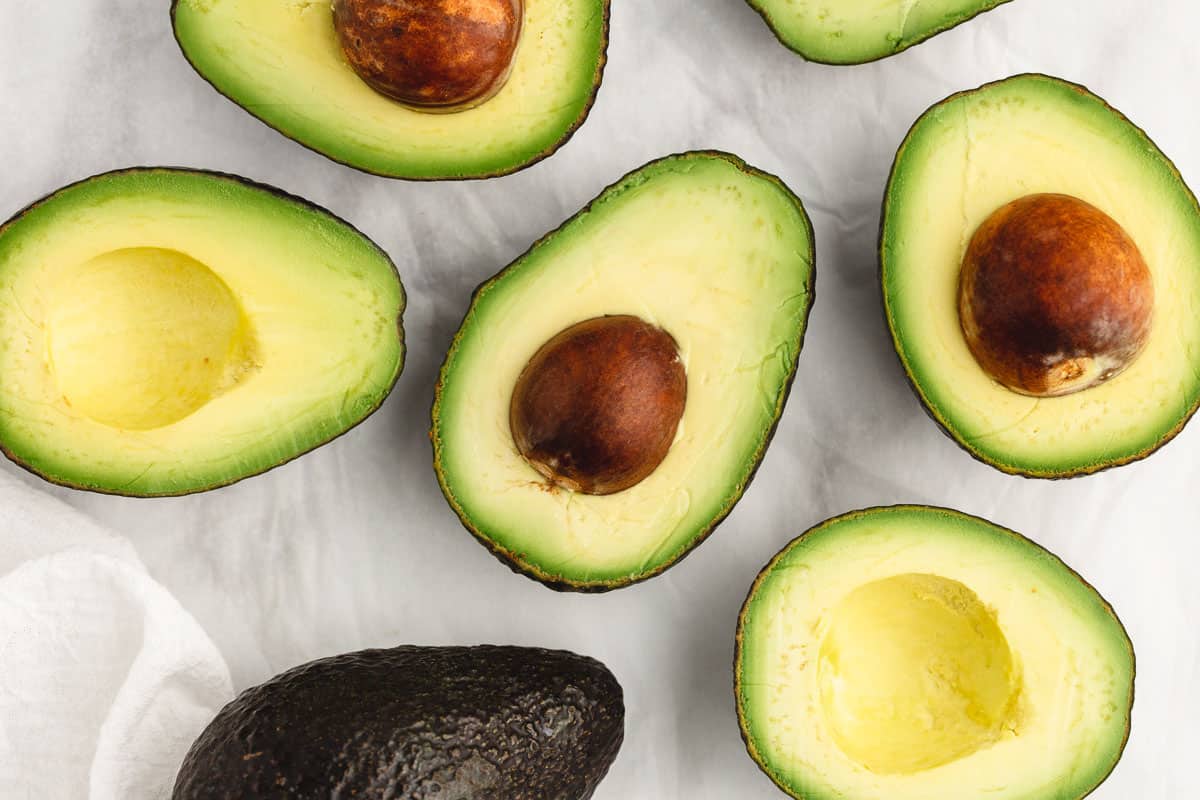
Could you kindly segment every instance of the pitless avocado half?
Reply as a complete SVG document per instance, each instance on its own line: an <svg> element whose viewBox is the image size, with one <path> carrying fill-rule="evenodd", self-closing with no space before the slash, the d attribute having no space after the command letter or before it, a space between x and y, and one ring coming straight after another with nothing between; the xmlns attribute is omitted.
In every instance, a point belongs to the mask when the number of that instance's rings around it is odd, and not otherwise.
<svg viewBox="0 0 1200 800"><path fill-rule="evenodd" d="M601 662L569 652L517 647L404 647L369 650L322 659L297 667L241 694L217 714L191 747L178 773L172 800L264 800L286 796L295 800L437 798L462 800L588 800L618 754L624 731L623 691L615 678Z"/></svg>
<svg viewBox="0 0 1200 800"><path fill-rule="evenodd" d="M796 368L813 294L814 254L811 226L799 199L778 180L723 152L692 152L657 160L622 178L579 213L478 289L446 358L436 392L431 433L437 474L446 498L468 530L509 566L559 590L605 591L655 576L687 554L728 514L746 489L775 429Z"/></svg>
<svg viewBox="0 0 1200 800"><path fill-rule="evenodd" d="M760 14L783 44L809 61L834 65L852 65L874 61L896 54L1009 1L1005 0L841 0L831 3L795 2L791 0L748 0L749 4Z"/></svg>
<svg viewBox="0 0 1200 800"><path fill-rule="evenodd" d="M933 106L912 127L897 154L884 199L880 248L881 276L886 318L905 372L929 413L955 441L978 459L1006 472L1033 477L1058 478L1085 474L1143 458L1173 438L1200 405L1200 325L1193 310L1200 306L1200 205L1173 165L1139 128L1084 87L1043 75L1020 75L953 96Z"/></svg>
<svg viewBox="0 0 1200 800"><path fill-rule="evenodd" d="M394 264L382 250L343 220L299 198L228 175L177 169L132 169L93 177L55 192L0 226L0 448L9 458L50 481L75 488L133 496L178 495L215 488L264 471L331 440L368 417L386 399L402 368L404 292Z"/></svg>
<svg viewBox="0 0 1200 800"><path fill-rule="evenodd" d="M735 693L740 724L750 755L782 790L803 800L960 800L985 797L997 800L1079 800L1100 784L1117 764L1129 732L1135 666L1133 645L1105 599L1057 557L1017 533L960 512L918 505L855 511L817 525L785 547L758 576L740 614L737 636Z"/></svg>
<svg viewBox="0 0 1200 800"><path fill-rule="evenodd" d="M301 144L345 165L382 176L420 180L485 178L514 172L554 153L586 119L601 81L608 39L609 0L431 0L422 4L389 0L325 0L321 2L262 2L258 0L173 0L171 12L175 36L189 63L216 89L268 125Z"/></svg>

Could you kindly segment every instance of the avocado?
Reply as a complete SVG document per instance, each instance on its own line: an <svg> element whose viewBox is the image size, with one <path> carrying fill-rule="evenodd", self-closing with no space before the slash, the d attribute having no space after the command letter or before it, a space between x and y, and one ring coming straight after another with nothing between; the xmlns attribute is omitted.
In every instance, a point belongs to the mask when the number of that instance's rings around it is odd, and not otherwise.
<svg viewBox="0 0 1200 800"><path fill-rule="evenodd" d="M478 289L445 359L436 391L431 434L437 476L446 498L468 530L510 567L559 590L606 591L658 575L688 553L728 514L747 488L775 429L795 371L814 291L813 231L800 200L778 180L723 152L693 152L662 158L626 176Z"/></svg>
<svg viewBox="0 0 1200 800"><path fill-rule="evenodd" d="M484 0L414 3L391 0L341 0L321 2L262 3L257 0L173 0L171 11L176 41L195 70L221 93L282 134L338 162L380 176L421 180L483 178L512 173L552 154L584 123L602 79L608 36L609 0Z"/></svg>
<svg viewBox="0 0 1200 800"><path fill-rule="evenodd" d="M1126 632L1105 599L1058 558L1017 533L950 509L899 505L852 512L821 523L787 545L756 578L739 617L735 663L735 694L741 730L751 757L783 791L804 800L955 800L986 797L996 800L1079 800L1100 784L1116 766L1128 736L1133 697L1134 653Z"/></svg>
<svg viewBox="0 0 1200 800"><path fill-rule="evenodd" d="M906 375L928 412L956 442L978 459L1008 473L1047 478L1072 477L1145 458L1176 435L1200 404L1200 329L1191 310L1200 304L1200 205L1173 165L1139 128L1085 88L1045 75L1020 75L952 96L930 108L913 126L897 153L884 199L880 246L881 281L887 323Z"/></svg>
<svg viewBox="0 0 1200 800"><path fill-rule="evenodd" d="M134 496L179 495L218 487L262 472L328 442L369 416L388 395L402 368L404 294L396 268L384 252L347 223L297 197L229 175L185 170L144 168L107 173L73 184L26 208L0 227L0 448L13 461L52 482L76 488Z"/></svg>
<svg viewBox="0 0 1200 800"><path fill-rule="evenodd" d="M401 0L332 0L333 25L348 64L370 88L414 109L460 111L487 101L501 89L509 77L523 26L524 0L427 0L418 4Z"/></svg>
<svg viewBox="0 0 1200 800"><path fill-rule="evenodd" d="M332 797L467 800L577 800L589 798L617 755L623 738L624 712L622 688L603 663L568 652L516 647L403 647L369 650L322 659L297 667L243 693L220 711L191 747L177 775L172 800L258 800L281 797L315 800Z"/></svg>
<svg viewBox="0 0 1200 800"><path fill-rule="evenodd" d="M809 61L833 65L852 65L874 61L896 54L1009 1L1003 0L840 0L836 4L797 2L791 0L748 0L749 4L760 14L783 44Z"/></svg>

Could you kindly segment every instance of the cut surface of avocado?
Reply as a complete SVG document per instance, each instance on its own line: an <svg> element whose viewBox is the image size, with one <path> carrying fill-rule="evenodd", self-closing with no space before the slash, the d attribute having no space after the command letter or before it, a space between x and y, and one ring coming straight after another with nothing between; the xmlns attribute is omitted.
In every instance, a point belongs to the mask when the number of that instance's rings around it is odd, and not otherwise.
<svg viewBox="0 0 1200 800"><path fill-rule="evenodd" d="M444 493L461 520L485 545L514 568L559 589L606 590L651 577L680 559L723 519L745 490L774 430L795 369L813 293L813 238L802 204L781 182L726 154L698 152L664 158L631 173L478 290L443 365L433 413L435 464ZM510 403L519 375L535 353L558 333L584 320L617 315L632 315L672 336L687 376L686 403L666 458L636 485L614 494L593 496L554 487L520 455L510 430Z"/></svg>
<svg viewBox="0 0 1200 800"><path fill-rule="evenodd" d="M261 0L175 0L172 11L175 35L186 57L200 74L220 92L284 135L337 161L378 175L415 179L479 178L509 173L545 157L558 148L583 121L592 104L603 70L608 31L609 0L526 0L522 35L506 83L495 96L475 107L453 113L431 113L410 108L375 91L348 64L334 28L331 2L265 2Z"/></svg>
<svg viewBox="0 0 1200 800"><path fill-rule="evenodd" d="M97 176L65 188L21 212L0 229L0 446L10 458L51 481L78 488L129 495L178 495L227 484L285 462L333 438L367 417L386 398L402 367L404 294L394 265L382 251L346 223L294 197L229 176L181 170L136 169Z"/></svg>
<svg viewBox="0 0 1200 800"><path fill-rule="evenodd" d="M804 800L954 800L984 796L1001 800L1079 800L1103 781L1117 763L1128 735L1133 694L1134 656L1127 634L1103 597L1060 560L1027 538L978 518L938 507L902 506L853 512L822 523L789 544L759 575L743 607L738 628L735 692L743 734L752 757L783 790Z"/></svg>
<svg viewBox="0 0 1200 800"><path fill-rule="evenodd" d="M840 0L835 3L795 2L791 0L747 0L764 18L781 41L788 47L809 60L829 64L860 64L893 55L1010 0Z"/></svg>
<svg viewBox="0 0 1200 800"><path fill-rule="evenodd" d="M885 197L881 241L881 275L887 322L907 375L927 409L951 437L979 459L1007 472L1039 477L1065 477L1092 472L1147 456L1175 435L1200 404L1200 323L1200 207L1172 164L1138 127L1083 87L1043 75L1020 75L951 97L930 109L915 123L898 152ZM1130 366L1104 383L1061 397L1031 397L1009 390L986 373L972 355L962 331L957 300L963 255L974 232L990 214L1015 199L1042 192L1070 195L1091 204L1119 223L1140 250L1154 285L1155 310L1144 348Z"/></svg>

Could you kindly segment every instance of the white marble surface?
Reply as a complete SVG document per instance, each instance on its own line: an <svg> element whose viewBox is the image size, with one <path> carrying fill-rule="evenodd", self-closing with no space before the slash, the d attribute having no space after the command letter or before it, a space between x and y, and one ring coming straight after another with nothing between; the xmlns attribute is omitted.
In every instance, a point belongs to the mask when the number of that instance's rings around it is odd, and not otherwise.
<svg viewBox="0 0 1200 800"><path fill-rule="evenodd" d="M626 686L628 709L627 744L596 798L781 798L748 758L739 739L731 691L732 634L739 605L756 571L787 541L821 519L856 507L895 502L941 503L990 518L1038 539L1087 576L1116 606L1136 643L1139 669L1133 735L1124 759L1096 799L1159 800L1200 797L1194 754L1200 749L1200 506L1200 422L1148 461L1089 478L1056 484L1008 477L971 460L936 430L904 383L881 318L874 251L880 197L892 155L908 126L926 106L951 92L1020 71L1043 71L1086 83L1148 130L1194 186L1200 186L1200 103L1195 102L1200 6L1188 0L1018 0L890 60L858 68L808 65L781 47L742 0L614 0L608 73L590 120L558 155L520 174L485 182L414 184L369 177L325 160L276 134L215 93L185 64L170 35L166 0L0 1L0 218L68 181L136 163L182 165L237 172L308 197L357 224L395 257L410 295L408 365L392 397L371 420L342 439L274 472L207 495L142 502L56 490L56 495L131 537L150 571L195 615L226 655L239 689L306 659L372 645L505 642L571 648L605 660ZM662 154L697 147L725 148L782 177L803 197L816 226L819 294L792 399L756 482L728 521L690 558L658 580L604 596L559 596L503 568L464 532L436 489L426 432L436 369L474 287L627 170Z"/></svg>

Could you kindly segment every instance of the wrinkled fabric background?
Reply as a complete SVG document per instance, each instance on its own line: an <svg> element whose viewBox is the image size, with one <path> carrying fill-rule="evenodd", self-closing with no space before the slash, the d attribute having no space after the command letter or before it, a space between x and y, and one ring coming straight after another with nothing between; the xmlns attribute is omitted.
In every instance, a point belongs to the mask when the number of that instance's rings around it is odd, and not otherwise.
<svg viewBox="0 0 1200 800"><path fill-rule="evenodd" d="M1117 609L1136 644L1139 672L1132 739L1117 772L1093 797L1108 800L1200 797L1194 754L1200 749L1200 422L1150 460L1089 478L1053 483L1009 477L973 461L936 430L906 386L881 317L875 255L880 197L894 152L908 126L927 106L952 92L1017 72L1042 71L1087 84L1150 133L1194 187L1200 187L1200 104L1197 100L1199 5L1188 1L1017 0L894 58L858 68L809 65L782 47L743 0L614 0L606 79L589 120L559 154L521 173L484 182L416 184L371 177L332 163L271 131L209 88L185 63L170 34L166 0L73 0L55 3L0 2L0 218L71 180L138 163L192 166L240 173L312 199L359 226L395 258L409 294L407 367L392 397L372 419L335 443L259 478L201 496L145 501L53 490L59 498L130 538L150 573L192 613L220 648L239 690L304 660L368 646L495 642L570 648L605 660L627 689L627 742L597 798L781 798L748 758L739 738L730 686L734 625L743 596L760 567L789 540L825 517L863 506L904 502L949 505L1014 528L1049 547L1092 581ZM632 167L667 153L704 146L729 150L780 176L802 197L815 223L818 259L817 300L791 400L756 482L724 525L686 561L652 582L602 596L557 595L503 568L463 530L436 488L426 433L436 371L474 288ZM39 482L5 462L0 470L32 486Z"/></svg>
<svg viewBox="0 0 1200 800"><path fill-rule="evenodd" d="M4 522L0 530L0 798L18 800L166 798L176 770L192 741L233 694L229 672L218 649L171 593L147 574L131 543L54 498L0 473L0 504Z"/></svg>

